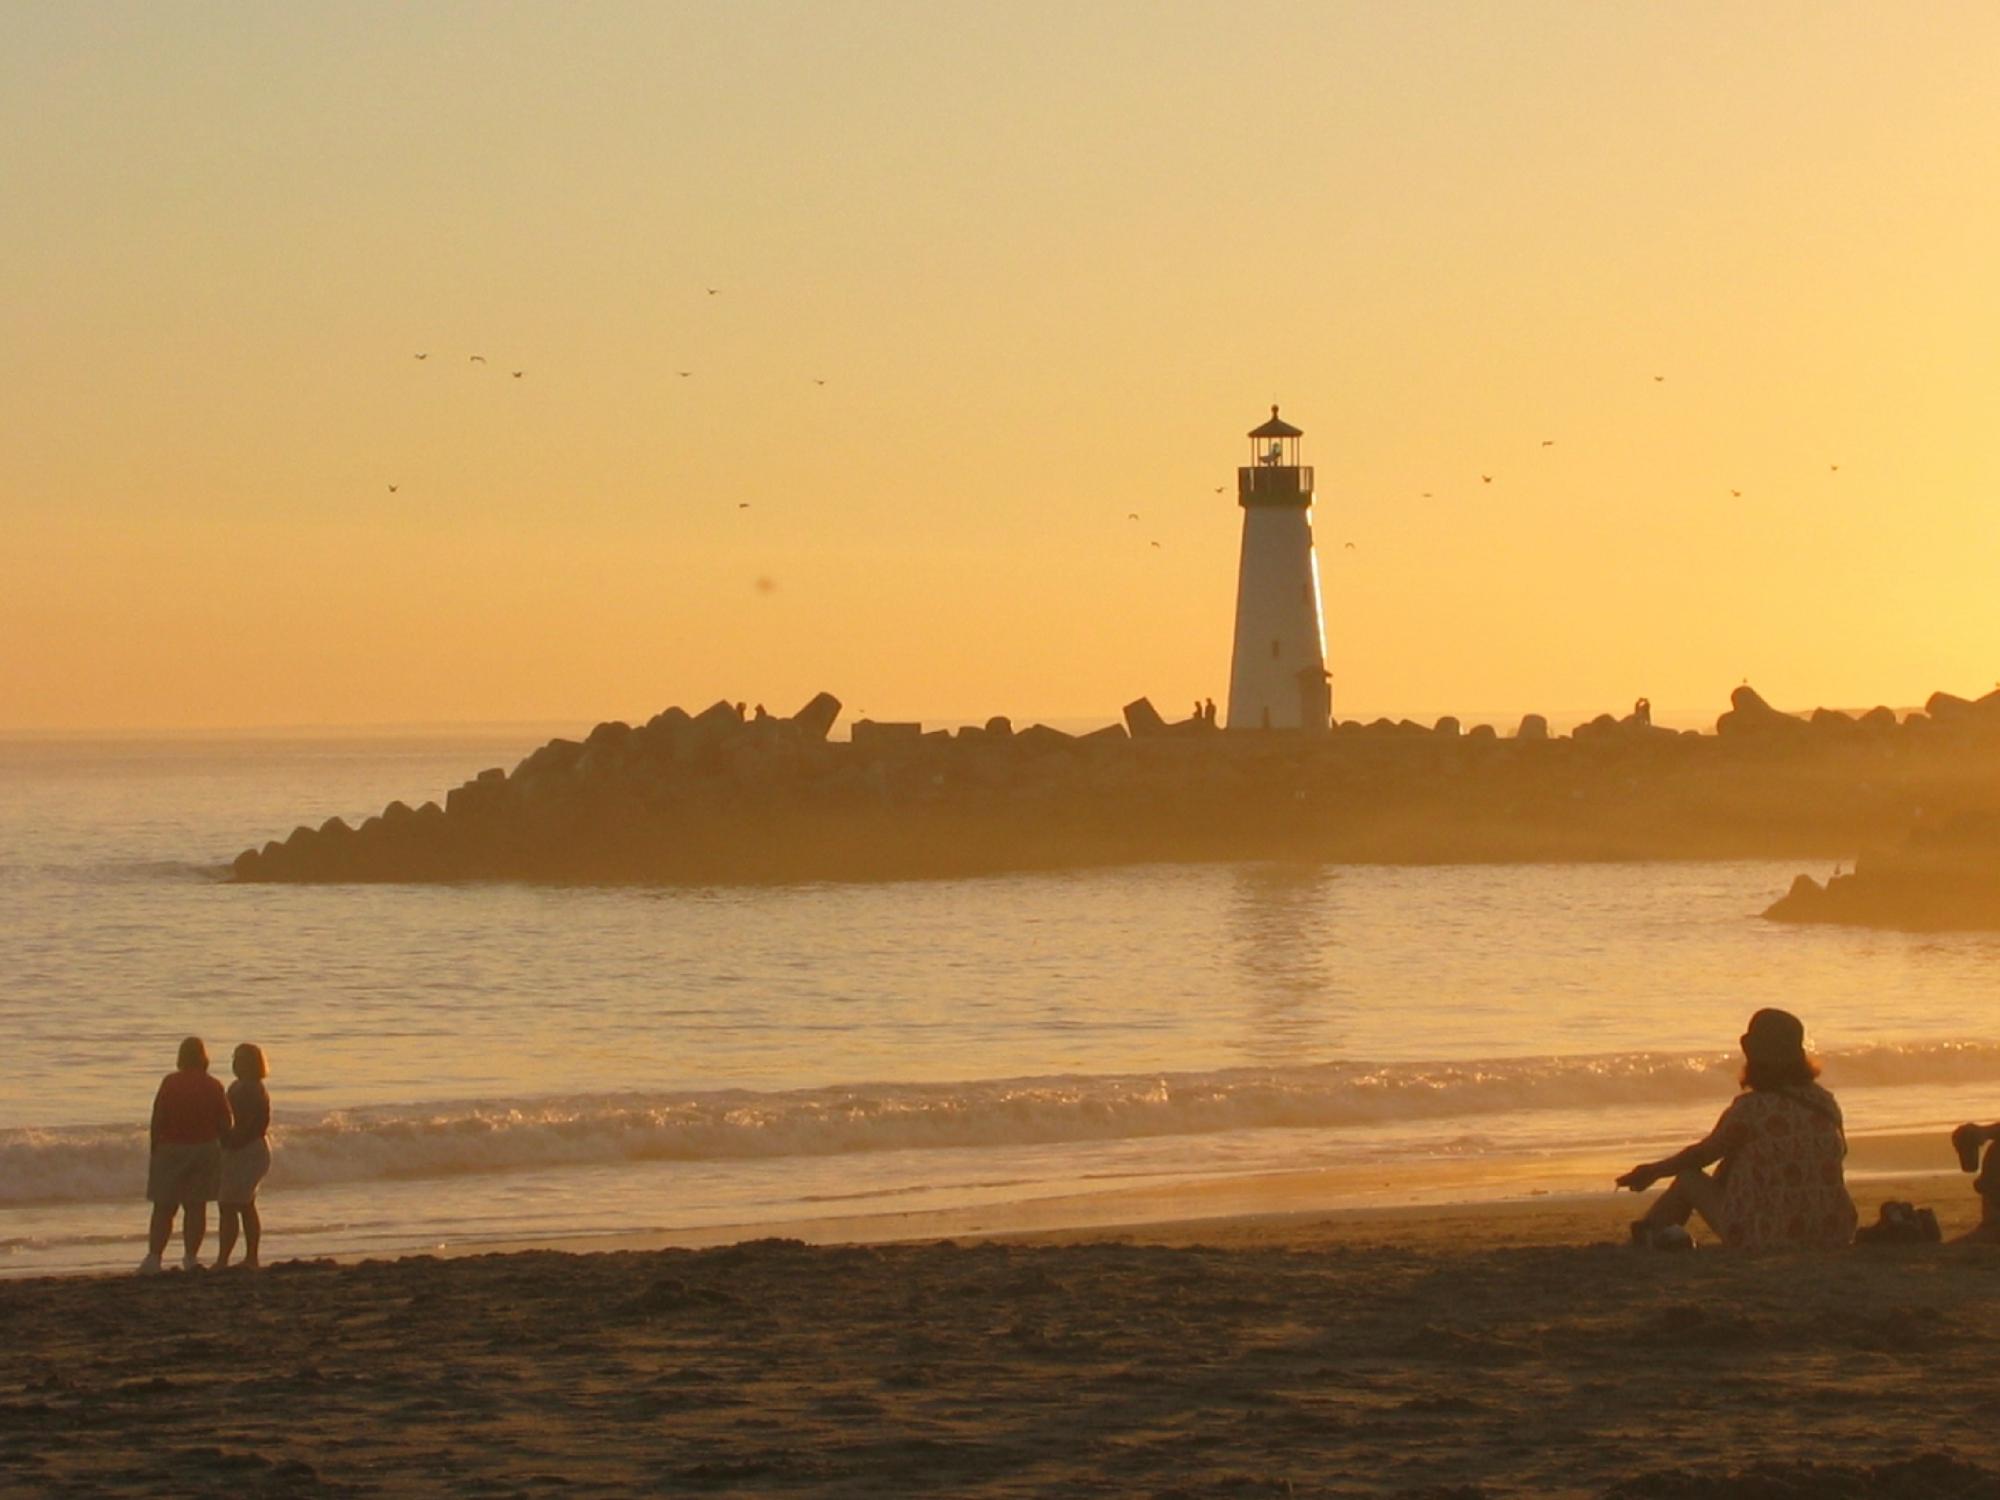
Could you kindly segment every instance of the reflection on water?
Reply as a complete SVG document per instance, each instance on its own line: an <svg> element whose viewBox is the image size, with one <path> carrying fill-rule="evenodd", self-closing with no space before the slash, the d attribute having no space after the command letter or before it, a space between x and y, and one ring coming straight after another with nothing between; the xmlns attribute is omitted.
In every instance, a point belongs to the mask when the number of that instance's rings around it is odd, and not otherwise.
<svg viewBox="0 0 2000 1500"><path fill-rule="evenodd" d="M387 1107L409 1130L357 1129L339 1149L382 1157L373 1183L279 1190L290 1225L380 1222L405 1235L778 1218L822 1199L1040 1196L1115 1177L1269 1171L1456 1144L1465 1153L1588 1137L1681 1139L1714 1117L1707 1085L1634 1098L1629 1078L1728 1058L1749 1011L1766 1004L1797 1010L1832 1057L1829 1081L1867 1131L1992 1113L2000 1067L1963 1044L1999 1036L1988 1016L2000 938L1775 927L1755 915L1798 871L1791 862L1477 867L1167 866L885 885L696 890L218 886L187 874L291 823L431 797L480 766L511 763L524 743L123 747L115 758L71 747L0 748L0 1146L2 1186L64 1150L112 1177L140 1169L43 1136L54 1127L103 1127L138 1142L153 1089L185 1032L269 1049L281 1128ZM665 1107L684 1094L768 1114L774 1092L814 1090L829 1123L748 1155L715 1133L701 1159L655 1160L606 1110ZM121 1185L117 1202L14 1211L0 1236L0 1270L21 1235L120 1245L138 1226ZM464 1170L405 1190L383 1186L415 1167L425 1141ZM822 1149L865 1128L872 1107L901 1149ZM1285 1089L1352 1094L1340 1111L1290 1106ZM960 1145L983 1100L991 1146ZM1246 1076L1325 1063L1324 1079ZM896 1115L905 1085L932 1102ZM1054 1117L1081 1122L1050 1141L1041 1126Z"/></svg>
<svg viewBox="0 0 2000 1500"><path fill-rule="evenodd" d="M1248 1062L1282 1066L1341 1054L1346 993L1337 982L1335 960L1342 936L1338 907L1339 871L1330 865L1271 862L1237 866L1232 872L1225 917L1227 938L1242 987L1244 1031L1240 1054Z"/></svg>

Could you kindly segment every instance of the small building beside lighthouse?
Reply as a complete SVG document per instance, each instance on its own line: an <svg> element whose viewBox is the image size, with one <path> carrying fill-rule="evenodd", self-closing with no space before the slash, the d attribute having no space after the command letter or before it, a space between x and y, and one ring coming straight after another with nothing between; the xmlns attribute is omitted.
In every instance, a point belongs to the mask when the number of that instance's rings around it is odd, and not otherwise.
<svg viewBox="0 0 2000 1500"><path fill-rule="evenodd" d="M1251 464L1238 470L1238 502L1244 513L1226 728L1233 730L1282 729L1325 732L1331 719L1331 689L1326 666L1318 575L1312 535L1313 470L1298 463L1302 430L1280 419L1274 404L1270 420L1250 431Z"/></svg>

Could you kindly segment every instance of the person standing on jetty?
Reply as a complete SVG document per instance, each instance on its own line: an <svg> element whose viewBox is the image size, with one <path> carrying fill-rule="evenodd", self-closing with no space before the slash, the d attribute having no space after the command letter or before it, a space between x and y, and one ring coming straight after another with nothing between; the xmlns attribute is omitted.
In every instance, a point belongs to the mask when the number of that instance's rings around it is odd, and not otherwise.
<svg viewBox="0 0 2000 1500"><path fill-rule="evenodd" d="M1805 1052L1803 1023L1788 1012L1769 1008L1756 1011L1740 1041L1745 1060L1740 1079L1742 1090L1707 1137L1660 1161L1639 1165L1617 1179L1617 1185L1638 1192L1669 1176L1674 1182L1631 1227L1633 1244L1649 1248L1682 1248L1691 1245L1684 1225L1698 1211L1727 1247L1753 1250L1842 1246L1852 1241L1858 1216L1844 1183L1845 1136L1841 1111L1833 1096L1816 1082L1819 1066ZM1721 1163L1712 1177L1702 1168Z"/></svg>
<svg viewBox="0 0 2000 1500"><path fill-rule="evenodd" d="M177 1210L184 1210L183 1239L185 1271L198 1270L197 1256L206 1232L207 1204L219 1195L222 1154L221 1136L233 1124L229 1102L219 1081L208 1074L209 1060L203 1040L190 1035L179 1045L176 1071L165 1076L156 1094L151 1119L147 1197L152 1204L148 1252L138 1269L143 1274L160 1272Z"/></svg>
<svg viewBox="0 0 2000 1500"><path fill-rule="evenodd" d="M215 1269L227 1269L241 1228L245 1269L258 1269L262 1222L256 1202L257 1187L271 1167L271 1153L267 1138L271 1114L270 1098L263 1080L269 1075L268 1062L261 1048L248 1042L237 1045L231 1057L235 1081L228 1087L227 1100L234 1122L223 1132L219 1186L219 1248Z"/></svg>

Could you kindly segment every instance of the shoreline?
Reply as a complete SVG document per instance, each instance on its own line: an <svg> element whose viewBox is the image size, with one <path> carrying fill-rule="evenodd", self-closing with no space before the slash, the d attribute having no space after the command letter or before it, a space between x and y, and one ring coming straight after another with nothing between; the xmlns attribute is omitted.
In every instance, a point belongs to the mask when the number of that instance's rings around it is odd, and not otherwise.
<svg viewBox="0 0 2000 1500"><path fill-rule="evenodd" d="M1633 1160L1599 1151L1550 1162L1540 1157L1401 1163L1388 1181L1379 1165L1268 1172L1072 1193L956 1208L804 1217L740 1224L517 1238L443 1246L428 1252L442 1258L541 1250L580 1253L714 1248L750 1240L791 1239L818 1246L905 1244L947 1239L1073 1244L1097 1237L1142 1237L1149 1243L1208 1243L1201 1237L1213 1227L1232 1226L1232 1238L1314 1220L1332 1226L1425 1224L1429 1216L1549 1219L1552 1231L1532 1242L1560 1243L1569 1226L1589 1226L1619 1240L1641 1201L1608 1186ZM1978 1205L1941 1132L1895 1131L1851 1138L1848 1187L1866 1224L1884 1199L1918 1200L1936 1206L1947 1236L1971 1227ZM336 1255L339 1264L359 1263L366 1255Z"/></svg>
<svg viewBox="0 0 2000 1500"><path fill-rule="evenodd" d="M280 1260L256 1275L82 1276L0 1281L0 1491L67 1496L722 1493L1419 1497L1606 1496L1622 1500L1999 1494L2000 1262L1991 1246L1908 1246L1768 1255L1636 1252L1617 1244L1635 1201L1611 1194L1238 1214L820 1247L772 1236L706 1249L538 1249L334 1263ZM1928 1173L1856 1180L1866 1221L1883 1195L1928 1200L1953 1234L1976 1207L1962 1176Z"/></svg>
<svg viewBox="0 0 2000 1500"><path fill-rule="evenodd" d="M946 1240L1071 1244L1098 1237L1193 1245L1226 1226L1231 1239L1281 1233L1284 1226L1317 1221L1323 1237L1344 1225L1389 1243L1399 1222L1423 1231L1431 1214L1468 1221L1486 1215L1520 1224L1529 1244L1621 1239L1638 1201L1609 1186L1638 1156L1657 1154L1679 1143L1659 1140L1625 1151L1459 1157L1181 1177L939 1208L797 1215L760 1220L465 1238L393 1248L339 1249L285 1256L283 1194L265 1202L266 1246L272 1265L286 1259L345 1266L426 1258L445 1260L540 1252L580 1255L710 1250L751 1242L785 1239L819 1247L881 1246ZM1863 1223L1872 1222L1877 1204L1890 1197L1936 1205L1948 1236L1969 1226L1975 1206L1966 1178L1950 1159L1944 1130L1895 1130L1851 1137L1847 1176ZM0 1284L116 1278L130 1273L122 1262L114 1267L0 1270ZM213 1210L203 1259L213 1259L216 1231ZM135 1220L132 1254L139 1253L143 1222ZM1546 1219L1547 1230L1526 1227Z"/></svg>

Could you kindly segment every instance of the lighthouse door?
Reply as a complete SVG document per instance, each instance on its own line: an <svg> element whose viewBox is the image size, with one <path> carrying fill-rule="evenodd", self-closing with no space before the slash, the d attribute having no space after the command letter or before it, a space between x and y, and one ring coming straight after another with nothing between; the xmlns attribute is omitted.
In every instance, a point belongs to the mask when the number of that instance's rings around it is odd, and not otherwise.
<svg viewBox="0 0 2000 1500"><path fill-rule="evenodd" d="M1328 727L1330 716L1330 675L1323 669L1307 667L1300 670L1297 676L1299 695L1299 721L1301 728L1323 730Z"/></svg>

